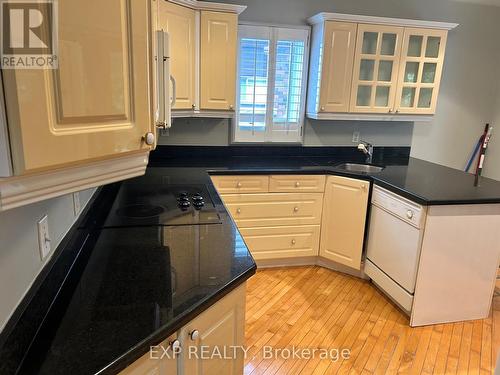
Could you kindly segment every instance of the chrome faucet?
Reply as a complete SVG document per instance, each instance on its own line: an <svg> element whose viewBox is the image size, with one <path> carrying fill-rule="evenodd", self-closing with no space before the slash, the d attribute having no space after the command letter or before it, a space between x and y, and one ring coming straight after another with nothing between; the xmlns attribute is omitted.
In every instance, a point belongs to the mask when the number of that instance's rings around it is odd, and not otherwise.
<svg viewBox="0 0 500 375"><path fill-rule="evenodd" d="M361 140L357 147L358 150L363 152L366 156L366 163L371 165L373 157L373 152L374 148L372 144L369 143Z"/></svg>

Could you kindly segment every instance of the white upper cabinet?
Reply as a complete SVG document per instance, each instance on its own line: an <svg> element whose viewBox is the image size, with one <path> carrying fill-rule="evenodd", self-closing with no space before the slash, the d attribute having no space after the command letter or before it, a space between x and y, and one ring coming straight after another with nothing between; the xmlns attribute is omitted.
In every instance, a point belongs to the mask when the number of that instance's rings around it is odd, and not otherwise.
<svg viewBox="0 0 500 375"><path fill-rule="evenodd" d="M64 0L56 3L58 14L56 19L58 50L54 51L58 60L58 69L3 69L1 73L4 102L0 109L0 140L1 144L0 181L0 211L79 190L143 174L147 165L149 152L155 145L155 125L153 120L152 91L152 36L150 0L130 0L88 1ZM45 34L52 27L41 27Z"/></svg>
<svg viewBox="0 0 500 375"><path fill-rule="evenodd" d="M246 6L216 3L192 0L153 0L158 2L158 9L157 20L158 28L168 32L170 41L171 75L173 86L174 103L172 107L172 117L211 117L230 118L234 117L236 90L236 60L238 15L245 10Z"/></svg>
<svg viewBox="0 0 500 375"><path fill-rule="evenodd" d="M411 28L406 28L404 34L404 39L401 60L401 67L398 80L398 87L395 106L398 112L404 114L434 114L436 109L437 100L441 78L446 46L447 32L442 30Z"/></svg>
<svg viewBox="0 0 500 375"><path fill-rule="evenodd" d="M392 113L394 109L401 47L404 29L400 27L361 24L358 28L351 96L350 101L350 112L376 113Z"/></svg>
<svg viewBox="0 0 500 375"><path fill-rule="evenodd" d="M357 24L345 22L328 21L314 29L313 34L311 57L311 61L322 62L311 65L308 102L307 107L308 112L348 112L351 88L352 68L356 40Z"/></svg>
<svg viewBox="0 0 500 375"><path fill-rule="evenodd" d="M59 69L6 69L2 70L6 109L13 165L16 175L134 152L149 151L151 147L144 142L143 135L153 131L152 110L150 103L150 53L149 6L147 0L131 1L82 2L75 0L58 1L59 25L58 36L59 52Z"/></svg>
<svg viewBox="0 0 500 375"><path fill-rule="evenodd" d="M158 3L158 29L168 32L170 43L170 74L176 79L175 103L172 108L173 110L180 109L194 109L196 104L195 101L195 76L196 32L195 22L196 18L196 14L195 10L163 0L156 0Z"/></svg>
<svg viewBox="0 0 500 375"><path fill-rule="evenodd" d="M321 13L309 19L309 23L313 25L311 57L307 109L307 116L316 119L336 119L413 121L425 119L420 115L433 115L436 109L445 51L447 32L459 25L447 23L329 13Z"/></svg>

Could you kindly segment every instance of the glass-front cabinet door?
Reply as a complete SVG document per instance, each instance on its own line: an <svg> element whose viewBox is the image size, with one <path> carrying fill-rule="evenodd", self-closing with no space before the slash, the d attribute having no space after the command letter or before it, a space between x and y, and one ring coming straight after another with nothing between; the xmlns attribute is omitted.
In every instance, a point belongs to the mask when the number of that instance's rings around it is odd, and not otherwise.
<svg viewBox="0 0 500 375"><path fill-rule="evenodd" d="M434 114L435 112L444 58L447 33L445 30L405 28L400 70L396 100L396 112L403 114Z"/></svg>
<svg viewBox="0 0 500 375"><path fill-rule="evenodd" d="M389 26L359 24L358 29L352 85L350 107L350 112L383 113L393 113L397 86L398 72L404 28Z"/></svg>

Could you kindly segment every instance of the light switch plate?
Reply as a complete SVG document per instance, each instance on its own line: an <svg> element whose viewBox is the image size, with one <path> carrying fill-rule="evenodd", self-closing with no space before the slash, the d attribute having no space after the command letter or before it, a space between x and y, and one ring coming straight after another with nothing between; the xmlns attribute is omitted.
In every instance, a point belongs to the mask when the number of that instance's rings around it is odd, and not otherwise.
<svg viewBox="0 0 500 375"><path fill-rule="evenodd" d="M46 259L49 254L51 250L48 222L48 216L46 215L41 219L39 220L37 225L38 227L38 234L39 246L40 256L42 261Z"/></svg>
<svg viewBox="0 0 500 375"><path fill-rule="evenodd" d="M358 131L354 131L352 137L352 142L355 143L359 143L360 139L360 132Z"/></svg>
<svg viewBox="0 0 500 375"><path fill-rule="evenodd" d="M74 212L75 216L78 216L80 212L81 208L81 206L79 192L75 192L74 194L73 192L73 200Z"/></svg>

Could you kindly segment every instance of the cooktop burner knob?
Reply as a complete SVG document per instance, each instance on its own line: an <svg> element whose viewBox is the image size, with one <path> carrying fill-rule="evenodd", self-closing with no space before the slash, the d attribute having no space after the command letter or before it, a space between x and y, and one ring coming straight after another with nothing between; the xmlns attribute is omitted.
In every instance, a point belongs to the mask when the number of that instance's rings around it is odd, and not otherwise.
<svg viewBox="0 0 500 375"><path fill-rule="evenodd" d="M182 208L187 209L190 205L190 204L189 200L180 200L179 202L179 206L182 210Z"/></svg>
<svg viewBox="0 0 500 375"><path fill-rule="evenodd" d="M186 192L180 192L179 197L181 199L187 199L188 195L188 193Z"/></svg>
<svg viewBox="0 0 500 375"><path fill-rule="evenodd" d="M196 194L193 196L192 197L193 202L196 202L203 201L203 197L199 194Z"/></svg>
<svg viewBox="0 0 500 375"><path fill-rule="evenodd" d="M193 206L197 209L201 209L205 204L206 203L202 200L200 201L195 201L193 202Z"/></svg>

